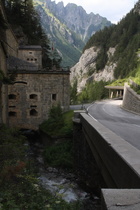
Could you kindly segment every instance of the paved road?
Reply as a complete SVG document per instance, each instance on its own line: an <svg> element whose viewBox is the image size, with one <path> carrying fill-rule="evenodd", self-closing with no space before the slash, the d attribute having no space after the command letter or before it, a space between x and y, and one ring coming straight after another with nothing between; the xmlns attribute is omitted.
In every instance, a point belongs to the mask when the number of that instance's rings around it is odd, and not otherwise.
<svg viewBox="0 0 140 210"><path fill-rule="evenodd" d="M89 114L96 120L98 121L106 127L108 128L122 138L127 141L134 146L140 150L140 115L137 115L126 111L121 108L122 101L120 100L109 100L105 101L97 102L89 106L88 109Z"/></svg>

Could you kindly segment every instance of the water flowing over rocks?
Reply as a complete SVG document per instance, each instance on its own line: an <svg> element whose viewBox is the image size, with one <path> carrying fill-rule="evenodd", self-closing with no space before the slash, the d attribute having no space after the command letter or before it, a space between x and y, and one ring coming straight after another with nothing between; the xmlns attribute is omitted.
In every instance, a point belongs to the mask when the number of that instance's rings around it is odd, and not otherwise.
<svg viewBox="0 0 140 210"><path fill-rule="evenodd" d="M54 196L60 197L68 203L76 201L80 201L82 204L82 208L81 206L80 210L100 210L100 199L96 194L96 193L91 192L91 190L84 189L84 187L80 187L79 184L81 182L80 178L76 175L72 173L62 169L58 169L51 167L45 165L44 162L42 154L44 150L44 146L38 142L36 138L34 140L33 137L33 133L32 131L28 131L25 133L31 137L29 155L34 158L36 163L36 167L38 171L38 178L40 185L42 185L45 189L49 190L52 194Z"/></svg>

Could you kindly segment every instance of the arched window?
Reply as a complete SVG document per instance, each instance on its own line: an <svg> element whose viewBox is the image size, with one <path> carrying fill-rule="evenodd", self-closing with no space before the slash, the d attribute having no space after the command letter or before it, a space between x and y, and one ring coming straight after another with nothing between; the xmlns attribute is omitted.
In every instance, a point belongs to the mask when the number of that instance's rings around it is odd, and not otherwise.
<svg viewBox="0 0 140 210"><path fill-rule="evenodd" d="M8 95L9 99L11 99L15 100L16 99L16 95L14 94L10 94Z"/></svg>
<svg viewBox="0 0 140 210"><path fill-rule="evenodd" d="M17 113L12 111L10 111L9 114L10 117L16 117L17 115Z"/></svg>
<svg viewBox="0 0 140 210"><path fill-rule="evenodd" d="M33 110L30 110L30 116L37 116L38 114L38 113L35 109L31 109Z"/></svg>
<svg viewBox="0 0 140 210"><path fill-rule="evenodd" d="M30 99L37 99L37 95L36 94L32 94L28 97L30 97Z"/></svg>

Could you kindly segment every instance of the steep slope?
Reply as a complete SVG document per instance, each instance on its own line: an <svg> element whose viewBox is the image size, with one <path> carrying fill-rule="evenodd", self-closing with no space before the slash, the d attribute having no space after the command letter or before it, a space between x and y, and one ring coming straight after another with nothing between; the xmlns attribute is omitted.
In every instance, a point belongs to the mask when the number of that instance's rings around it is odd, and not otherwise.
<svg viewBox="0 0 140 210"><path fill-rule="evenodd" d="M48 7L57 18L63 23L71 30L80 35L81 39L85 42L97 31L104 28L106 26L110 26L111 24L111 22L106 19L107 18L102 17L98 14L96 14L96 15L92 13L88 14L86 12L82 7L72 3L68 3L64 8L63 2L59 2L59 3L55 5L53 1L52 3L50 0L48 2Z"/></svg>
<svg viewBox="0 0 140 210"><path fill-rule="evenodd" d="M73 83L75 79L78 81L78 91L81 91L85 85L87 81L98 81L102 80L107 81L111 81L114 79L123 78L127 77L131 75L135 76L135 70L137 66L137 53L140 46L140 0L139 0L135 6L133 10L130 11L118 24L105 29L98 32L91 37L87 43L84 48L83 53L79 61L71 70L71 83Z"/></svg>
<svg viewBox="0 0 140 210"><path fill-rule="evenodd" d="M45 1L46 0L34 0L34 3L36 10L41 18L41 22L43 27L45 31L52 41L53 45L59 50L62 55L63 59L63 61L62 65L69 66L67 65L72 66L78 61L85 43L94 32L112 24L106 19L98 15L95 15L92 13L88 15L83 8L78 6L75 4L68 4L65 8L62 1L57 4L53 1L49 0Z"/></svg>

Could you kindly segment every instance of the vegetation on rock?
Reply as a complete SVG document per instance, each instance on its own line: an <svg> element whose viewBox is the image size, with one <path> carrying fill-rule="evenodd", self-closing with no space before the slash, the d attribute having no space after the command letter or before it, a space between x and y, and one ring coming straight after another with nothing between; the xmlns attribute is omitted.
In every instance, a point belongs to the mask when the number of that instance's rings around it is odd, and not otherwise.
<svg viewBox="0 0 140 210"><path fill-rule="evenodd" d="M107 63L108 59L107 52L109 48L114 47L116 48L115 52L112 58L112 61L117 62L117 67L115 68L114 75L116 79L120 78L124 78L130 76L132 71L136 68L137 62L137 52L140 46L140 40L139 36L140 32L140 17L139 13L132 10L131 12L126 15L126 17L121 20L117 25L113 25L107 28L107 27L103 30L101 30L92 36L89 40L85 46L83 51L93 46L100 47L100 49L96 62L96 69L98 70L102 70L105 66Z"/></svg>
<svg viewBox="0 0 140 210"><path fill-rule="evenodd" d="M75 82L71 88L71 103L74 104L79 104L90 103L96 100L100 100L103 99L108 98L108 91L109 90L105 89L105 86L109 84L109 82L105 82L101 80L102 81L96 82L97 81L92 82L92 81L87 83L86 85L81 92L81 93L78 94L77 91L77 83Z"/></svg>

